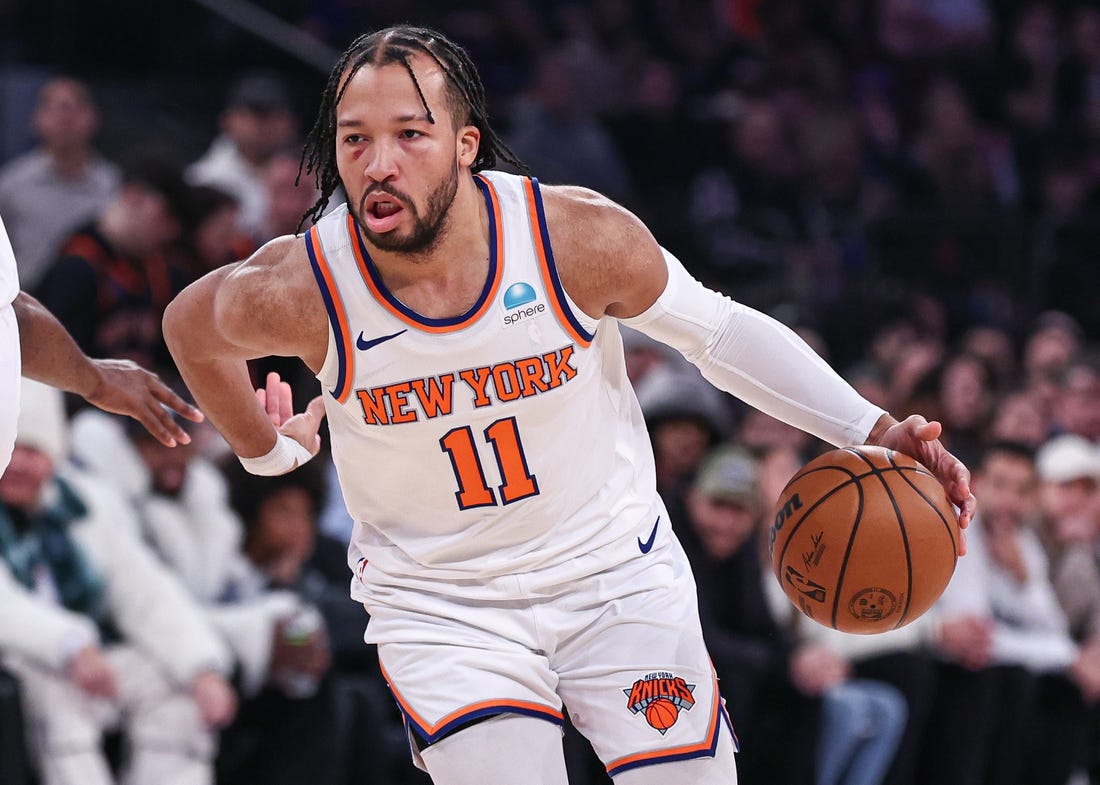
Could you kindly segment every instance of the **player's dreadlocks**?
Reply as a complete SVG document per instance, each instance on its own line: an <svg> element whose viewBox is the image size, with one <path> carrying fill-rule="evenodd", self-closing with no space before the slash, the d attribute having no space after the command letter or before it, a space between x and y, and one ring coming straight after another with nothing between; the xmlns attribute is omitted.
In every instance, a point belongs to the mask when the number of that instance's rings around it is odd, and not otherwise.
<svg viewBox="0 0 1100 785"><path fill-rule="evenodd" d="M399 62L407 70L425 108L429 122L434 123L435 119L408 59L418 52L430 56L445 74L445 93L449 109L459 125L474 125L481 133L478 155L471 168L475 172L496 166L499 159L522 170L527 170L490 127L484 88L476 69L465 50L439 33L430 29L401 25L360 36L348 47L332 70L323 94L317 118L303 149L299 177L303 168L314 176L321 196L304 217L303 222L319 219L330 197L340 184L335 155L335 110L353 74L365 65L380 66Z"/></svg>

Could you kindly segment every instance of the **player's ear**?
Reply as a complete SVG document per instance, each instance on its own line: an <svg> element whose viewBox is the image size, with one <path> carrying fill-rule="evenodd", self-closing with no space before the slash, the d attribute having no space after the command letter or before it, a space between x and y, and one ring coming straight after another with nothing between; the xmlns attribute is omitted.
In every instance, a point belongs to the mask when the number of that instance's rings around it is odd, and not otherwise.
<svg viewBox="0 0 1100 785"><path fill-rule="evenodd" d="M480 130L474 126L470 125L466 125L461 127L458 132L457 141L457 151L458 165L468 167L472 166L477 157L480 144Z"/></svg>

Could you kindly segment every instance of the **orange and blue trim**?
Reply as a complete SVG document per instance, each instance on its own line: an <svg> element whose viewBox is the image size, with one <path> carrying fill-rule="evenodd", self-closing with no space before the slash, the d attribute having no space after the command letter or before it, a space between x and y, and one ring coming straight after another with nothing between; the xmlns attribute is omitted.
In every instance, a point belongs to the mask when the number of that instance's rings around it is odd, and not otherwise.
<svg viewBox="0 0 1100 785"><path fill-rule="evenodd" d="M524 185L534 244L544 284L550 296L552 309L561 325L574 340L583 347L588 347L594 338L594 334L589 333L577 319L568 302L558 274L551 246L539 184L536 178L525 178Z"/></svg>
<svg viewBox="0 0 1100 785"><path fill-rule="evenodd" d="M490 700L478 702L461 708L445 716L435 723L429 723L417 713L395 687L384 667L380 668L407 726L413 730L428 744L432 744L462 726L480 718L504 714L519 714L549 721L560 726L564 725L564 718L562 712L545 705L529 701L507 700Z"/></svg>
<svg viewBox="0 0 1100 785"><path fill-rule="evenodd" d="M307 251L313 272L318 284L335 338L338 363L337 382L335 388L329 392L340 403L346 403L352 388L354 356L352 352L352 341L346 312L321 243L316 225L306 234L305 241Z"/></svg>
<svg viewBox="0 0 1100 785"><path fill-rule="evenodd" d="M720 732L723 724L729 729L736 749L738 742L718 691L717 679L715 677L711 715L707 733L701 743L638 753L620 758L606 765L608 775L613 777L624 771L647 765L715 756Z"/></svg>
<svg viewBox="0 0 1100 785"><path fill-rule="evenodd" d="M486 283L478 299L470 309L455 318L435 319L422 316L400 302L386 287L379 272L370 255L358 224L350 211L347 218L349 235L352 239L352 249L364 282L374 297L383 308L409 326L431 333L444 333L458 331L476 322L489 308L494 299L502 278L504 250L501 211L498 195L490 182L485 178L478 176L474 178L485 200L489 219L489 246L490 250L489 267Z"/></svg>

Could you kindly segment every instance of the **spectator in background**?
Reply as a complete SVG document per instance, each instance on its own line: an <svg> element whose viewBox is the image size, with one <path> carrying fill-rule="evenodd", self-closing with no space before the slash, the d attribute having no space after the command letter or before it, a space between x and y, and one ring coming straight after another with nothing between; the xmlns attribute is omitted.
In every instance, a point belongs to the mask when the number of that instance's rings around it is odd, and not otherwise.
<svg viewBox="0 0 1100 785"><path fill-rule="evenodd" d="M908 192L910 203L956 211L961 210L976 211L1002 203L1009 203L1015 198L1014 173L1011 159L993 141L981 124L969 95L961 81L947 73L940 73L929 82L923 97L921 126L912 148L914 163L918 166Z"/></svg>
<svg viewBox="0 0 1100 785"><path fill-rule="evenodd" d="M999 392L1007 389L1015 384L1019 373L1016 352L1012 337L1005 328L987 324L976 324L959 337L958 344L961 353L979 358L984 362L988 370L992 375L992 388Z"/></svg>
<svg viewBox="0 0 1100 785"><path fill-rule="evenodd" d="M100 123L98 112L86 84L68 76L48 80L39 93L32 120L39 145L33 150L8 162L0 171L0 215L4 216L18 265L22 289L33 291L55 258L62 243L80 226L98 216L118 191L120 176L117 167L103 158L91 144Z"/></svg>
<svg viewBox="0 0 1100 785"><path fill-rule="evenodd" d="M1057 107L1057 77L1061 57L1057 16L1053 7L1045 2L1031 2L1022 6L1012 23L1009 38L1010 51L1008 61L1003 68L1005 82L1003 90L1004 110L1023 146L1019 151L1023 157L1025 168L1036 168L1034 154L1041 153L1042 147L1034 145L1054 124Z"/></svg>
<svg viewBox="0 0 1100 785"><path fill-rule="evenodd" d="M1071 359L1080 352L1084 337L1080 326L1074 318L1062 312L1048 311L1039 315L1034 326L1026 337L1023 348L1023 383L1037 394L1044 405L1053 409L1057 403L1062 376Z"/></svg>
<svg viewBox="0 0 1100 785"><path fill-rule="evenodd" d="M216 729L232 719L237 699L222 674L230 669L230 656L193 601L141 542L132 513L121 498L90 477L64 466L67 427L60 392L26 380L14 458L0 481L0 651L21 686L44 785L108 785L114 781L100 746L103 731L122 724L130 740L125 779L134 785L205 785L211 782Z"/></svg>
<svg viewBox="0 0 1100 785"><path fill-rule="evenodd" d="M220 120L220 133L206 153L187 169L187 178L192 184L215 186L233 195L241 205L240 228L249 236L260 237L265 231L265 217L268 211L268 195L264 180L264 169L277 151L285 149L295 142L298 132L298 122L287 88L277 76L267 73L250 73L239 78L231 87Z"/></svg>
<svg viewBox="0 0 1100 785"><path fill-rule="evenodd" d="M201 455L198 443L169 449L121 419L87 410L76 415L73 428L75 457L94 471L98 481L122 492L135 508L143 536L164 563L179 577L234 655L243 702L237 722L228 730L219 760L220 781L292 783L305 780L330 785L338 762L328 760L330 751L299 724L314 725L319 736L336 736L330 696L307 688L310 680L318 682L329 666L329 646L323 625L295 640L295 619L315 612L313 603L293 586L274 586L245 552L245 531L229 499L230 490L220 470ZM265 716L288 723L292 734L299 734L297 750L303 758L297 763L277 751L288 744L286 736L273 743L264 741ZM343 600L354 606L343 591Z"/></svg>
<svg viewBox="0 0 1100 785"><path fill-rule="evenodd" d="M1055 411L1057 424L1066 432L1079 435L1095 444L1100 444L1100 353L1092 352L1073 358L1067 365L1061 379L1061 386Z"/></svg>
<svg viewBox="0 0 1100 785"><path fill-rule="evenodd" d="M1003 441L1015 442L1036 450L1047 440L1051 432L1051 415L1036 392L1026 389L1019 389L1006 393L997 405L985 439L987 443Z"/></svg>
<svg viewBox="0 0 1100 785"><path fill-rule="evenodd" d="M747 453L730 447L720 447L707 455L688 491L681 512L670 510L675 528L688 553L697 585L703 633L726 699L728 713L742 743L737 774L746 781L791 785L814 781L814 759L818 741L819 691L810 687L841 679L840 669L834 660L799 656L790 629L776 622L767 603L760 557L759 524L763 511L756 475L758 465Z"/></svg>
<svg viewBox="0 0 1100 785"><path fill-rule="evenodd" d="M307 177L299 180L300 154L292 150L286 149L275 153L264 167L263 178L266 192L267 208L263 224L263 230L255 239L259 245L277 236L300 234L310 227L310 223L303 223L304 217L316 201L318 193L312 179Z"/></svg>
<svg viewBox="0 0 1100 785"><path fill-rule="evenodd" d="M700 275L719 289L732 291L740 301L764 311L787 298L789 261L800 261L791 255L810 253L807 201L799 180L799 157L795 150L794 128L774 96L739 102L727 130L726 147L711 166L704 168L693 178L690 190L688 216L694 225L699 252Z"/></svg>
<svg viewBox="0 0 1100 785"><path fill-rule="evenodd" d="M985 360L977 355L959 353L950 358L942 367L938 376L938 405L930 410L936 412L943 427L943 438L954 454L965 456L960 459L975 464L982 449L982 442L987 427L993 415L998 393L995 374Z"/></svg>
<svg viewBox="0 0 1100 785"><path fill-rule="evenodd" d="M687 519L683 511L684 495L706 453L729 434L732 420L727 400L708 383L694 367L685 367L678 363L655 370L644 378L635 389L654 451L657 489L673 521ZM690 539L694 534L688 526L677 532L679 537Z"/></svg>
<svg viewBox="0 0 1100 785"><path fill-rule="evenodd" d="M620 158L609 133L595 116L585 111L576 99L577 91L576 76L563 54L544 54L537 63L535 80L529 95L514 107L511 129L505 140L517 157L526 163L532 175L549 184L568 183L589 187L621 202L630 201L631 187L628 174Z"/></svg>
<svg viewBox="0 0 1100 785"><path fill-rule="evenodd" d="M185 269L190 278L195 279L216 268L248 257L258 245L239 229L240 205L236 198L227 192L212 186L195 186L189 190L186 200L187 209L184 236L177 246L178 260L177 265Z"/></svg>
<svg viewBox="0 0 1100 785"><path fill-rule="evenodd" d="M1037 512L1038 479L1032 451L1019 445L1002 443L989 446L975 470L973 484L980 505L973 525L967 530L968 555L959 561L949 585L935 607L940 621L936 645L944 661L939 667L935 702L925 736L921 782L974 785L984 782L1063 785L1084 753L1086 704L1100 699L1100 644L1078 646L1070 636L1068 623L1051 583L1045 553L1029 523Z"/></svg>
<svg viewBox="0 0 1100 785"><path fill-rule="evenodd" d="M636 73L622 86L625 92L623 106L606 120L627 172L646 172L645 176L636 178L633 189L633 203L626 205L644 220L664 246L675 252L694 247L690 222L683 220L683 207L687 198L688 178L684 175L698 167L705 153L705 146L683 145L684 133L698 132L698 124L686 111L681 75L671 62L652 57L638 63ZM654 168L652 162L660 159L673 149L677 150L677 167L668 169Z"/></svg>
<svg viewBox="0 0 1100 785"><path fill-rule="evenodd" d="M1061 79L1063 94L1072 123L1079 124L1090 131L1092 136L1100 135L1100 10L1086 2L1074 9L1069 24L1070 52L1064 63Z"/></svg>
<svg viewBox="0 0 1100 785"><path fill-rule="evenodd" d="M383 780L394 768L407 764L407 739L399 729L397 714L378 667L376 647L362 644L368 617L362 605L349 597L347 587L350 576L346 542L338 542L320 531L319 520L327 491L324 465L314 461L288 474L270 477L249 474L234 457L223 464L230 491L230 501L245 526L244 551L261 584L269 590L291 590L320 612L319 626L310 636L311 647L302 646L295 681L312 680L318 696L304 712L299 701L289 703L268 692L255 707L245 706L241 713L261 732L255 740L258 749L240 782L318 782L317 763L301 753L303 747L330 756L333 776L346 770L362 772L365 765ZM296 745L303 767L284 761L285 750ZM325 706L328 716L315 716Z"/></svg>
<svg viewBox="0 0 1100 785"><path fill-rule="evenodd" d="M1076 642L1100 641L1100 566L1095 557L1095 549L1100 540L1100 447L1077 435L1065 434L1053 438L1038 450L1036 463L1041 482L1042 537L1050 564L1051 580L1068 622L1070 633Z"/></svg>
<svg viewBox="0 0 1100 785"><path fill-rule="evenodd" d="M121 191L93 221L64 241L59 256L41 281L37 294L43 305L52 311L88 356L128 358L146 367L162 367L167 359L161 336L160 322L165 307L189 280L182 270L172 267L165 255L170 245L180 238L185 211L186 187L177 169L161 160L140 161L125 170Z"/></svg>

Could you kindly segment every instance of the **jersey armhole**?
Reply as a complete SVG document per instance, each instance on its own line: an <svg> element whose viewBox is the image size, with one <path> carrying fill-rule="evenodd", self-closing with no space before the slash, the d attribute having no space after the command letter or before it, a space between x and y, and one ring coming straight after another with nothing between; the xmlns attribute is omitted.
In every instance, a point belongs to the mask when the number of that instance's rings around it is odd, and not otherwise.
<svg viewBox="0 0 1100 785"><path fill-rule="evenodd" d="M581 346L586 347L593 341L599 321L586 314L574 304L564 289L557 271L549 236L539 184L536 178L525 178L523 182L533 243L541 275L555 314L564 330Z"/></svg>
<svg viewBox="0 0 1100 785"><path fill-rule="evenodd" d="M340 404L347 401L352 388L354 356L349 325L344 305L324 252L317 225L310 229L305 238L307 253L325 305L329 320L329 340L325 358L316 376L324 385L333 384L330 393Z"/></svg>

